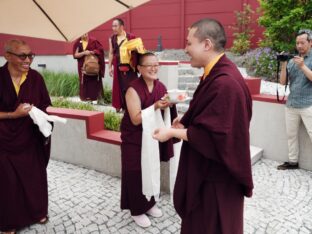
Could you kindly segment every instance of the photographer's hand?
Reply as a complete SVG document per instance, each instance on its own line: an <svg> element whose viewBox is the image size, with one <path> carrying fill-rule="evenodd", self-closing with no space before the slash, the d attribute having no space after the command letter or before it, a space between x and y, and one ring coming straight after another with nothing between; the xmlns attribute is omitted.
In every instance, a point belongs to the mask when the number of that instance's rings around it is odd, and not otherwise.
<svg viewBox="0 0 312 234"><path fill-rule="evenodd" d="M300 68L302 68L304 65L304 58L299 56L294 56L293 60L296 65Z"/></svg>
<svg viewBox="0 0 312 234"><path fill-rule="evenodd" d="M309 68L309 67L306 66L304 62L304 58L299 56L295 56L293 60L294 60L294 62L298 67L298 68L302 70L302 71L308 80L312 81L312 72Z"/></svg>

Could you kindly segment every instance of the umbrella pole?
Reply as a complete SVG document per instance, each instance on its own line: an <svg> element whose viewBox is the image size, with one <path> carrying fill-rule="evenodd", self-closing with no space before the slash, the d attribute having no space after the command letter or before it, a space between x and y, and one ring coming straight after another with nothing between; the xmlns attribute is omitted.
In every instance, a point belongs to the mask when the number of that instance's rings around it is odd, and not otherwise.
<svg viewBox="0 0 312 234"><path fill-rule="evenodd" d="M49 20L53 25L59 32L63 37L67 42L68 40L67 38L63 33L58 27L56 24L45 11L40 5L40 4L35 1L37 0L33 0L33 1L36 5Z"/></svg>
<svg viewBox="0 0 312 234"><path fill-rule="evenodd" d="M114 0L117 2L129 9L132 7L119 0Z"/></svg>

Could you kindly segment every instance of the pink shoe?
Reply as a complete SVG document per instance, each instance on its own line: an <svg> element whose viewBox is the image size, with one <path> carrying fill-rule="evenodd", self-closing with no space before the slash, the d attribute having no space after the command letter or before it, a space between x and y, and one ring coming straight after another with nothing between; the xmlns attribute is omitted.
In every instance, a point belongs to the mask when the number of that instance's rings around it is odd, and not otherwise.
<svg viewBox="0 0 312 234"><path fill-rule="evenodd" d="M151 209L146 212L147 214L153 217L157 218L162 216L163 215L161 210L158 208L156 204L151 208Z"/></svg>
<svg viewBox="0 0 312 234"><path fill-rule="evenodd" d="M150 226L151 226L151 222L148 217L144 214L136 216L131 216L137 225L141 227L146 228Z"/></svg>

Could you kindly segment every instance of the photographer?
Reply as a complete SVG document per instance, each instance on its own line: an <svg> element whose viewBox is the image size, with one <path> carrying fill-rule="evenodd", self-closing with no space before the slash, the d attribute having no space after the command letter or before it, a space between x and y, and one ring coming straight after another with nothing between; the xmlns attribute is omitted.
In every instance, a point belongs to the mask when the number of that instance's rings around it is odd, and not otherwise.
<svg viewBox="0 0 312 234"><path fill-rule="evenodd" d="M292 169L298 169L299 148L298 135L301 118L312 141L312 53L311 46L312 34L310 30L300 30L296 37L296 48L299 54L300 55L294 56L287 64L287 61L282 61L280 79L280 83L284 85L286 84L286 78L288 74L290 91L286 105L285 113L287 136L288 138L289 160L283 164L278 166L277 169L281 170Z"/></svg>

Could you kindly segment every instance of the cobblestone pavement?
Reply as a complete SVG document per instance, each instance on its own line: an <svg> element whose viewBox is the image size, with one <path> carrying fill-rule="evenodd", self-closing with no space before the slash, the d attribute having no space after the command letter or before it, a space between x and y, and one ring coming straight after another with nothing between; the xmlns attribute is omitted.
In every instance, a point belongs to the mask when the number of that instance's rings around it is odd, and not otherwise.
<svg viewBox="0 0 312 234"><path fill-rule="evenodd" d="M162 218L151 218L152 226L144 230L134 224L128 211L121 211L119 206L120 184L120 179L103 174L95 171L82 168L73 165L51 160L48 168L49 182L49 211L50 221L45 225L34 225L20 231L19 233L46 233L50 234L73 233L108 233L135 234L139 233L166 234L179 233L180 221L173 208L169 195L165 194L161 196L160 204L164 214ZM255 187L253 197L245 201L245 233L250 234L293 234L297 233L304 234L312 233L312 172L303 170L279 171L275 169L278 163L270 160L260 160L253 168L254 181Z"/></svg>

